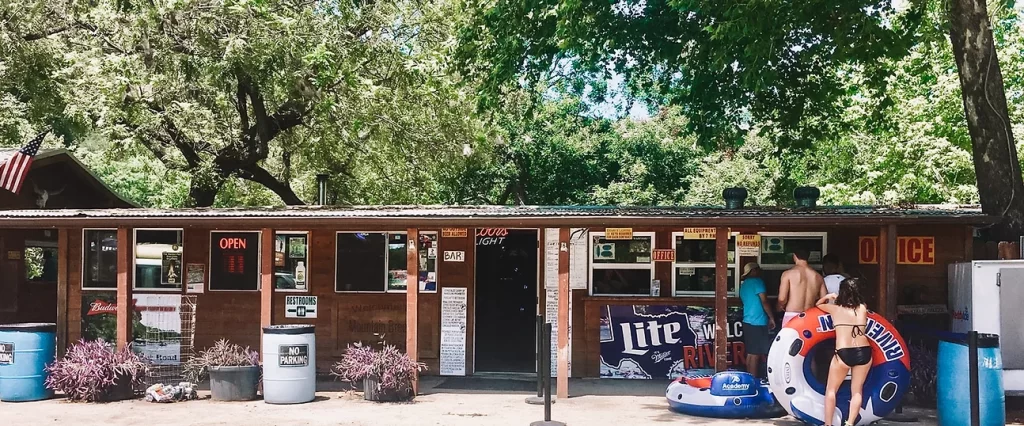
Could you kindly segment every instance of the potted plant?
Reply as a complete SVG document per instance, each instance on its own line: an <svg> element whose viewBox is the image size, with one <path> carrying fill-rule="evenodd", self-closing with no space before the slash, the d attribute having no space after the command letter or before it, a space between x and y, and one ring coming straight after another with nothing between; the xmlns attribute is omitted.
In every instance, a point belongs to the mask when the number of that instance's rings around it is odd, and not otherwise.
<svg viewBox="0 0 1024 426"><path fill-rule="evenodd" d="M148 362L132 351L129 345L119 350L115 350L102 341L89 341L81 340L69 348L65 356L45 368L49 376L44 380L47 388L63 393L67 399L75 401L95 402L100 401L114 401L133 398L135 388L141 388L147 369Z"/></svg>
<svg viewBox="0 0 1024 426"><path fill-rule="evenodd" d="M333 365L332 373L340 378L353 384L362 381L364 394L364 399L372 401L405 401L413 399L412 383L417 373L426 369L426 365L415 361L392 345L384 345L382 350L377 350L371 347L358 343L348 346L341 360Z"/></svg>
<svg viewBox="0 0 1024 426"><path fill-rule="evenodd" d="M257 389L260 381L261 369L259 363L259 354L248 347L242 347L223 339L216 342L214 346L202 351L185 363L184 373L186 380L197 384L209 376L212 399L223 401L246 401L256 399Z"/></svg>

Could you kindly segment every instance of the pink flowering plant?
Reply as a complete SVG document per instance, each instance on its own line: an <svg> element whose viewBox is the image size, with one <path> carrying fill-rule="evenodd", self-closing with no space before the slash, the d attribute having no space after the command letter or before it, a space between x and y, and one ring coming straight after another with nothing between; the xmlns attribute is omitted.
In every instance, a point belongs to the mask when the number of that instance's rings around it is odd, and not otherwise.
<svg viewBox="0 0 1024 426"><path fill-rule="evenodd" d="M369 378L375 378L378 382L378 392L392 394L399 394L411 391L413 380L418 372L426 370L426 365L413 360L406 354L393 345L384 345L382 349L378 350L360 343L349 344L341 360L333 365L331 372L342 380L354 383Z"/></svg>
<svg viewBox="0 0 1024 426"><path fill-rule="evenodd" d="M129 385L135 388L141 387L147 370L148 362L131 350L130 345L118 350L109 347L106 342L81 340L76 344L72 345L63 358L46 367L48 375L45 384L48 388L63 393L68 400L92 402L105 400L116 387Z"/></svg>

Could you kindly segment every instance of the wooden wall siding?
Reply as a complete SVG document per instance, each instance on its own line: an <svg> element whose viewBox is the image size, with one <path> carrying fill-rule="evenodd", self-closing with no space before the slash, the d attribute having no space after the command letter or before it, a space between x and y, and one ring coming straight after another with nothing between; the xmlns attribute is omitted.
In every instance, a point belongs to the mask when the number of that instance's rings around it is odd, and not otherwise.
<svg viewBox="0 0 1024 426"><path fill-rule="evenodd" d="M405 293L334 293L335 230L312 230L310 239L308 274L310 293L275 293L274 322L278 324L301 322L317 325L318 367L323 372L338 358L349 343L375 341L374 332L384 331L386 340L404 348L405 318ZM711 305L713 298L671 298L671 263L655 264L655 278L662 280L662 297L623 298L590 297L587 290L573 290L572 377L598 377L600 357L599 330L600 307L607 304L650 304ZM946 265L951 262L962 261L969 257L966 226L944 227L898 227L899 235L934 236L936 240L936 265L898 265L897 270L899 304L941 304L946 302ZM212 292L208 289L198 297L199 303L196 348L201 349L210 346L218 339L227 338L239 344L258 347L260 339L259 320L260 292ZM467 372L473 372L473 350L475 303L475 242L471 228L468 238L439 238L439 258L445 250L466 251L465 263L438 261L439 287L468 287ZM867 277L869 298L877 296L877 265L857 264L858 236L877 235L878 229L829 229L828 252L840 255L850 273ZM438 375L440 328L440 292L420 294L419 356L429 366L428 375ZM69 341L74 342L81 336L82 229L69 230L68 328ZM316 320L284 319L284 297L290 294L307 294L319 296L319 312ZM209 264L209 229L186 229L185 234L185 262ZM655 239L657 248L671 248L671 229L660 229ZM541 292L539 313L543 315L543 281L539 281ZM732 229L737 232L756 232L763 229ZM739 300L730 297L728 306L738 306ZM795 231L821 231L814 229L791 229ZM636 232L653 230L636 228Z"/></svg>

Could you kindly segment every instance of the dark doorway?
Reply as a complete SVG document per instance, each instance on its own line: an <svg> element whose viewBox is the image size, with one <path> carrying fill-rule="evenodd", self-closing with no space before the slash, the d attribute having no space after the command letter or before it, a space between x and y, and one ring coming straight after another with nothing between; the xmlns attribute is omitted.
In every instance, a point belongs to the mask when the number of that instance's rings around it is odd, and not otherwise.
<svg viewBox="0 0 1024 426"><path fill-rule="evenodd" d="M536 230L479 229L476 238L476 275L475 298L476 325L475 330L475 370L483 372L536 372L535 357L536 348L535 335L537 303L538 255L538 235Z"/></svg>

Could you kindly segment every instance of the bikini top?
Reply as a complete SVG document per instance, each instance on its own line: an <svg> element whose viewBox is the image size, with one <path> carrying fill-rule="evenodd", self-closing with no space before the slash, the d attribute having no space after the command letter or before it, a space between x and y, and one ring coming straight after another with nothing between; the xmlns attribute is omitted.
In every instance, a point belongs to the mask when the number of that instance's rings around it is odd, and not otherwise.
<svg viewBox="0 0 1024 426"><path fill-rule="evenodd" d="M848 326L852 327L851 333L853 338L856 338L865 335L863 327L866 327L866 324L860 325L862 324L834 324L835 327L844 326Z"/></svg>

